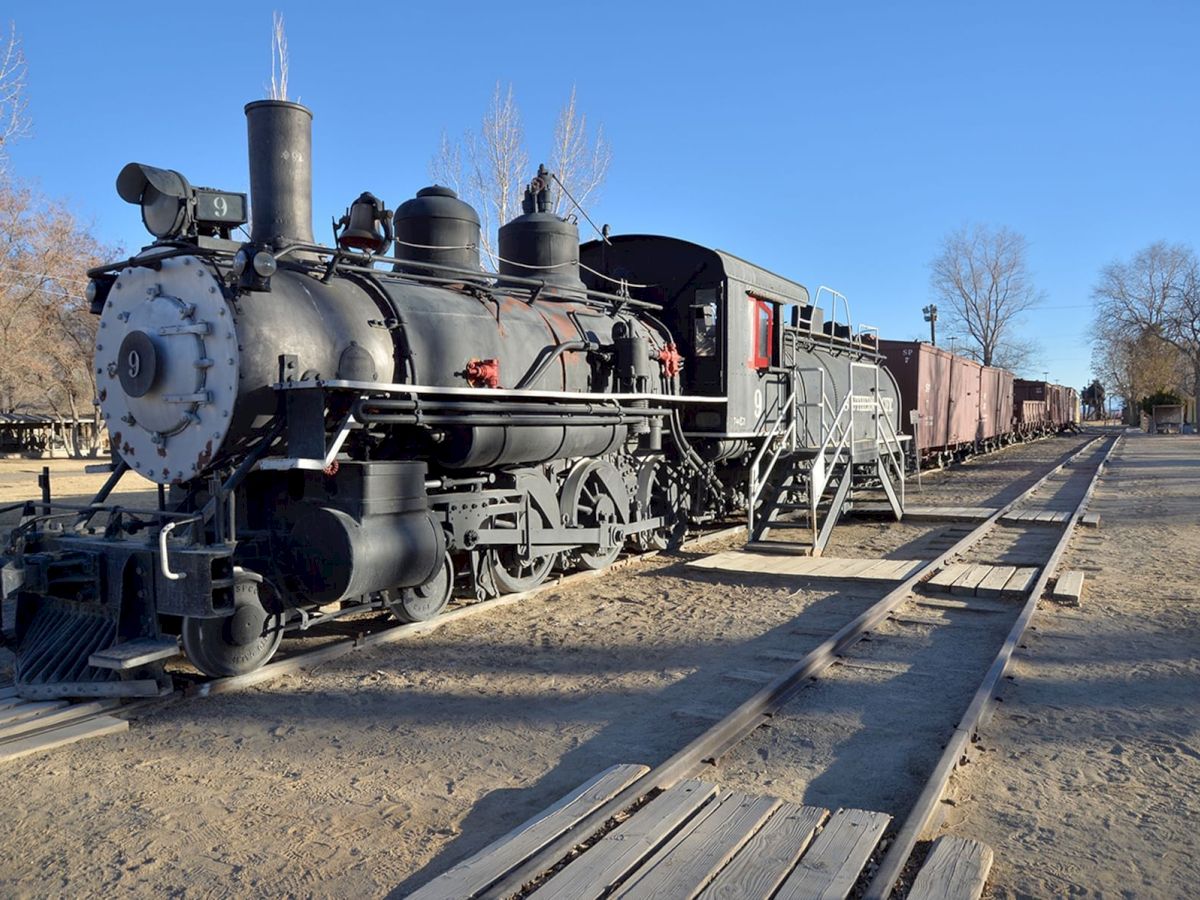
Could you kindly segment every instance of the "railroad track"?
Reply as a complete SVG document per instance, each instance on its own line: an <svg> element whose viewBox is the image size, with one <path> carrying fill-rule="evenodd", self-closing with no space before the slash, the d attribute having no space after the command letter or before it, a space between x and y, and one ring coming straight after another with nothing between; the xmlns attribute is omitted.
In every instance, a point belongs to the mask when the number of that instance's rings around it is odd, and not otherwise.
<svg viewBox="0 0 1200 900"><path fill-rule="evenodd" d="M22 701L11 684L0 684L0 764L89 738L127 731L131 719L163 707L188 700L228 693L263 684L360 650L417 637L437 630L459 620L482 615L550 591L567 589L659 556L660 550L627 555L603 570L574 572L548 581L532 589L458 607L428 621L409 624L394 623L379 619L340 621L338 627L356 626L361 630L337 637L311 649L295 651L248 674L221 678L184 677L184 684L168 696L126 701L113 699L74 703L64 700ZM693 550L744 532L744 525L706 532L684 543L682 550Z"/></svg>
<svg viewBox="0 0 1200 900"><path fill-rule="evenodd" d="M620 884L622 891L643 872L637 866L661 864L661 857L651 857L671 834L683 834L678 821L656 842L644 839L645 855L626 859L624 870L584 864L572 870L570 865L604 843L605 835L636 819L636 811L653 808L655 798L696 790L697 779L710 772L762 726L773 722L815 677L847 659L850 648L888 621L904 623L899 608L913 601L965 608L995 601L971 601L975 595L925 588L956 561L994 552L987 542L1020 543L1020 535L1038 533L1042 538L1036 567L1023 586L1008 629L992 648L994 655L965 709L950 720L955 723L938 760L907 815L890 830L876 852L874 875L859 882L863 897L888 898L922 836L934 825L944 791L953 770L969 755L972 737L991 707L997 686L1051 579L1108 459L1121 437L1096 437L1060 460L1035 483L923 565L724 717L652 770L628 776L629 783L604 795L593 792L590 808L575 812L554 835L546 830L562 813L552 808L427 884L414 898L457 897L509 898L536 895L564 872L585 870L605 873L580 889L578 896L603 896ZM1065 514L1045 517L1023 515L1039 490L1054 495L1041 500L1040 511ZM935 620L916 620L915 624L937 626ZM537 840L528 839L530 828L538 832ZM547 887L547 894L557 896L556 888ZM788 713L803 715L803 708Z"/></svg>

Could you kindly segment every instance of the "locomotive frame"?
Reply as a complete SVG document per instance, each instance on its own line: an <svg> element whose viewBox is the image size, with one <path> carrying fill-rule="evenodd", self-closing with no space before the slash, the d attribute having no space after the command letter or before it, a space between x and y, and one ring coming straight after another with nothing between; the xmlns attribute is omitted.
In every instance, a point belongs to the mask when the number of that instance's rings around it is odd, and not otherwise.
<svg viewBox="0 0 1200 900"><path fill-rule="evenodd" d="M247 105L253 221L248 242L231 240L245 195L192 187L179 173L131 163L117 181L122 197L139 204L156 241L136 256L90 271L92 310L101 317L95 362L115 456L109 478L89 505L30 504L5 553L3 593L17 598L15 680L21 696L146 696L171 689L165 662L182 652L206 675L238 675L268 661L286 632L370 609L389 609L404 622L437 616L456 592L476 599L534 587L557 565L602 569L630 542L662 549L680 540L689 525L745 510L759 541L795 507L819 554L855 486L882 486L899 517L903 501L903 449L896 385L882 369L876 336L824 318L804 287L723 252L671 238L633 235L579 245L577 228L547 211L550 174L541 168L527 189L522 214L500 229L500 272L478 267L478 216L445 188L426 188L391 215L372 193L361 194L335 228L335 246L318 245L311 234L311 112L295 103L261 101ZM157 508L131 509L108 502L112 489L132 471L159 484Z"/></svg>

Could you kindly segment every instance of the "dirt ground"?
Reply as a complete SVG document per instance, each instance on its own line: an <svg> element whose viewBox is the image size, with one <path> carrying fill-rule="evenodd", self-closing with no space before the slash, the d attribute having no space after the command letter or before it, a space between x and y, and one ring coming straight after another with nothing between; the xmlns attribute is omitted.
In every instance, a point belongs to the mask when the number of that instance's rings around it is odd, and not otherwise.
<svg viewBox="0 0 1200 900"><path fill-rule="evenodd" d="M794 631L831 631L873 602L886 588L791 583L776 577L688 569L683 558L650 560L568 591L551 590L523 604L464 620L408 642L363 651L252 690L175 705L138 720L128 733L11 763L1 781L0 894L23 896L123 893L192 896L401 896L480 848L597 771L617 762L656 764L757 688L724 676L732 668L763 669L774 652L807 650L819 638ZM1064 642L1027 716L1049 718L1036 747L1041 778L1058 787L1048 796L1030 776L1028 736L1021 730L995 737L1007 718L993 718L984 761L963 773L970 779L997 769L999 787L966 781L953 825L996 846L998 896L1058 895L1069 880L1039 881L1061 861L1080 858L1115 820L1124 829L1131 809L1159 830L1141 841L1165 851L1169 835L1186 832L1185 855L1196 851L1191 826L1168 806L1185 791L1184 811L1196 812L1195 712L1197 485L1194 473L1178 499L1178 520L1153 537L1167 545L1135 580L1147 605L1135 614L1128 606L1129 566L1113 571L1112 595L1096 580L1081 610L1062 611L1091 643ZM1000 503L1028 485L1033 470L1081 443L1062 438L1010 449L910 487L910 502L938 505ZM830 555L917 558L937 555L949 528L859 521L837 527ZM1096 559L1105 577L1132 530L1142 529L1162 479L1124 481L1133 464L1123 461L1112 484L1146 494L1126 522L1108 510L1097 537L1113 545ZM1139 790L1112 778L1099 783L1125 805L1095 814L1090 750L1104 753L1103 763L1137 765ZM1154 867L1142 856L1151 885L1132 880L1140 896L1179 896L1191 880L1183 865ZM1131 854L1111 852L1103 866L1083 866L1077 882L1113 895ZM1073 750L1101 713L1123 722L1121 739ZM1186 596L1162 615L1168 576L1182 571L1192 565ZM878 794L900 793L901 766L878 782ZM1030 647L1069 627L1042 619ZM1077 668L1092 687L1085 695L1076 684ZM1055 816L1076 809L1069 829ZM1142 647L1136 665L1127 657L1135 643ZM1028 689L1022 669L1012 692Z"/></svg>
<svg viewBox="0 0 1200 900"><path fill-rule="evenodd" d="M1062 564L1086 572L1085 595L1080 609L1043 602L1000 694L1002 704L980 736L984 752L955 776L944 832L985 841L996 850L991 897L1129 897L1170 898L1195 896L1195 874L1200 858L1200 655L1200 437L1131 434L1120 447L1090 506L1103 517L1100 529L1079 531Z"/></svg>

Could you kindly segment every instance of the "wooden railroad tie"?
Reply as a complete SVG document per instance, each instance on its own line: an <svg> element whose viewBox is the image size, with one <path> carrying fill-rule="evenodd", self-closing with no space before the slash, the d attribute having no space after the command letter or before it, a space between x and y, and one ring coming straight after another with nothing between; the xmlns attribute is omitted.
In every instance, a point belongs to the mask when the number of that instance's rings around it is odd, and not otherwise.
<svg viewBox="0 0 1200 900"><path fill-rule="evenodd" d="M1065 572L1059 576L1051 598L1070 606L1080 606L1084 587L1085 575L1083 571L1073 570Z"/></svg>
<svg viewBox="0 0 1200 900"><path fill-rule="evenodd" d="M932 850L922 866L907 895L910 900L979 900L993 861L993 850L980 842L944 835L936 840Z"/></svg>

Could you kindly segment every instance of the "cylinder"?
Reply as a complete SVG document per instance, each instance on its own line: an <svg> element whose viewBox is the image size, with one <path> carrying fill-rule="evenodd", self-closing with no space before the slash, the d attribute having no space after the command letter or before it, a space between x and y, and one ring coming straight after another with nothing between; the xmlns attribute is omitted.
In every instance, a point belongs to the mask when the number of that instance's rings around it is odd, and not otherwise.
<svg viewBox="0 0 1200 900"><path fill-rule="evenodd" d="M244 111L247 117L251 203L251 240L279 247L293 243L313 243L312 218L311 111L302 105L286 101L262 100L247 104Z"/></svg>
<svg viewBox="0 0 1200 900"><path fill-rule="evenodd" d="M393 515L367 516L360 521L340 509L307 505L287 538L294 575L306 599L322 604L399 587L414 587L425 583L438 572L445 550L444 531L428 510Z"/></svg>

